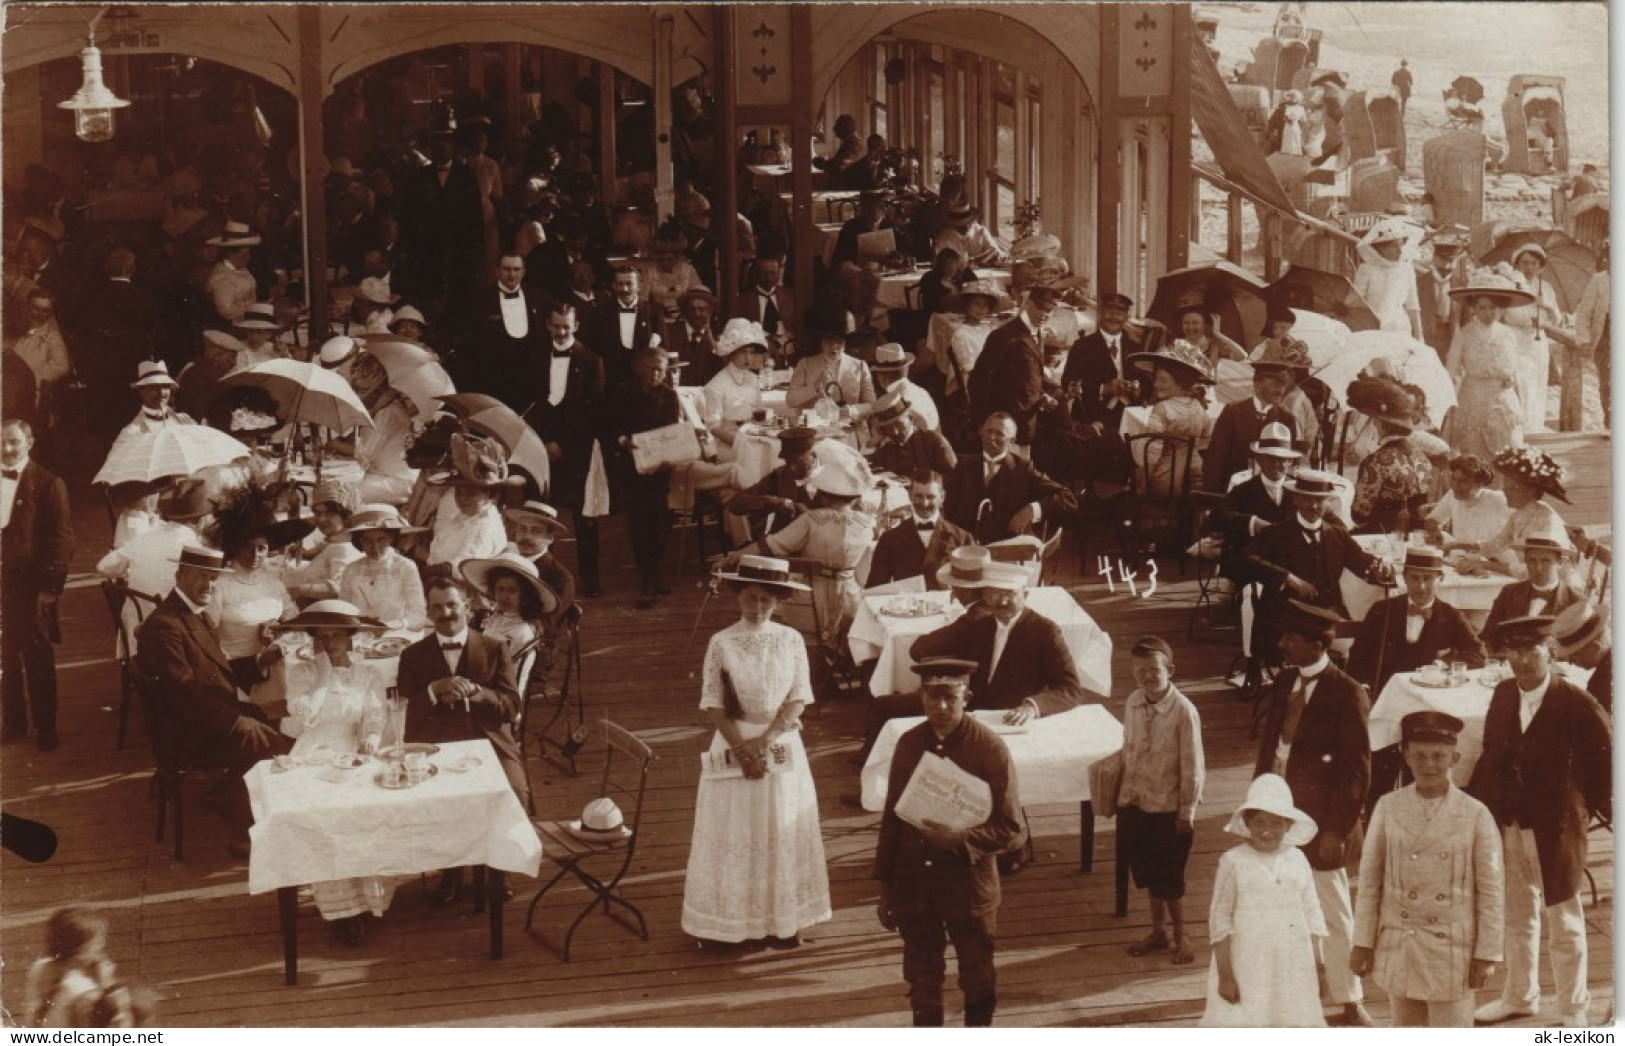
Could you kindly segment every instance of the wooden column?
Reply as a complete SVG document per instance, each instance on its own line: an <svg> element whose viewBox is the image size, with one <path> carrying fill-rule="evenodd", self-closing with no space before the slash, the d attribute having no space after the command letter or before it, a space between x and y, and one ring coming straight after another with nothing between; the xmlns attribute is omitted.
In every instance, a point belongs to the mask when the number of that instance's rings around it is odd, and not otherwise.
<svg viewBox="0 0 1625 1046"><path fill-rule="evenodd" d="M672 98L672 44L674 29L674 21L671 15L655 15L654 20L654 73L653 96L656 138L655 191L657 227L674 213L674 174L671 156Z"/></svg>
<svg viewBox="0 0 1625 1046"><path fill-rule="evenodd" d="M1577 432L1583 428L1583 402L1584 376L1589 354L1586 348L1565 346L1553 340L1550 344L1552 353L1559 354L1562 378L1558 429L1564 432Z"/></svg>
<svg viewBox="0 0 1625 1046"><path fill-rule="evenodd" d="M1119 290L1118 248L1122 183L1120 160L1119 84L1117 66L1120 60L1122 4L1106 5L1101 14L1102 37L1101 41L1102 67L1098 125L1099 157L1099 212L1096 251L1097 287L1101 293Z"/></svg>
<svg viewBox="0 0 1625 1046"><path fill-rule="evenodd" d="M1226 258L1234 264L1240 264L1243 252L1243 200L1239 193L1232 191L1227 196L1226 206L1227 214L1226 245Z"/></svg>
<svg viewBox="0 0 1625 1046"><path fill-rule="evenodd" d="M523 126L524 102L522 86L522 47L516 43L503 44L504 90L504 136L503 145L506 156L512 157L521 146L523 139Z"/></svg>
<svg viewBox="0 0 1625 1046"><path fill-rule="evenodd" d="M1185 232L1191 221L1184 208L1191 205L1192 197L1184 188L1186 183L1195 180L1191 172L1191 48L1204 46L1195 34L1190 6L1178 3L1173 10L1173 86L1170 99L1173 110L1171 119L1167 179L1166 266L1170 270L1186 267L1189 263L1189 238Z"/></svg>
<svg viewBox="0 0 1625 1046"><path fill-rule="evenodd" d="M300 161L305 268L306 302L309 312L309 344L314 351L328 338L328 294L325 196L323 190L327 167L324 151L322 55L322 8L317 5L301 5L297 10L300 45L299 91Z"/></svg>
<svg viewBox="0 0 1625 1046"><path fill-rule="evenodd" d="M717 169L721 177L721 199L711 213L712 236L721 235L721 252L717 291L721 299L724 316L732 315L739 285L738 239L736 225L738 210L739 141L735 73L735 28L733 7L717 4L713 9L713 23L719 30L715 52L717 69L716 86L719 95L721 123L715 139Z"/></svg>
<svg viewBox="0 0 1625 1046"><path fill-rule="evenodd" d="M617 71L607 64L598 63L598 104L600 195L603 203L612 206L619 202L617 139L618 129L615 88Z"/></svg>
<svg viewBox="0 0 1625 1046"><path fill-rule="evenodd" d="M796 307L804 312L812 302L816 231L812 213L812 151L810 145L815 112L820 100L813 97L811 11L808 5L798 4L791 9L792 75L794 103L791 136L795 151L795 162L792 172L792 203L791 226L793 230L794 258L793 290ZM809 350L802 337L802 316L784 319L795 333L797 352L804 353Z"/></svg>

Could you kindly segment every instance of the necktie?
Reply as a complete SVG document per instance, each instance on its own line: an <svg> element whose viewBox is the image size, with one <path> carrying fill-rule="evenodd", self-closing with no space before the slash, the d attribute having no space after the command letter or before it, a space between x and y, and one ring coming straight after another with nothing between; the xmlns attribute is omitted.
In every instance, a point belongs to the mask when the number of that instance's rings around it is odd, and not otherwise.
<svg viewBox="0 0 1625 1046"><path fill-rule="evenodd" d="M1300 675L1289 697L1281 729L1280 739L1284 744L1291 745L1301 721L1307 702L1306 687L1314 680Z"/></svg>
<svg viewBox="0 0 1625 1046"><path fill-rule="evenodd" d="M14 469L0 469L0 478L16 481L20 479L20 470Z"/></svg>
<svg viewBox="0 0 1625 1046"><path fill-rule="evenodd" d="M520 292L516 291L511 292L504 290L501 291L502 297L506 300L516 299L520 297Z"/></svg>
<svg viewBox="0 0 1625 1046"><path fill-rule="evenodd" d="M762 310L762 327L771 334L778 331L780 324L780 316L773 295L763 295L765 303Z"/></svg>
<svg viewBox="0 0 1625 1046"><path fill-rule="evenodd" d="M1306 543L1311 546L1315 546L1318 544L1319 532L1318 528L1314 529L1305 529L1303 532Z"/></svg>
<svg viewBox="0 0 1625 1046"><path fill-rule="evenodd" d="M984 469L984 483L990 485L1002 465L1002 461L986 461Z"/></svg>
<svg viewBox="0 0 1625 1046"><path fill-rule="evenodd" d="M1424 608L1411 604L1408 609L1408 616L1418 618L1425 622L1431 619L1432 605Z"/></svg>
<svg viewBox="0 0 1625 1046"><path fill-rule="evenodd" d="M936 520L926 521L922 521L916 520L915 525L916 529L922 532L929 532L934 530L936 526Z"/></svg>
<svg viewBox="0 0 1625 1046"><path fill-rule="evenodd" d="M618 306L618 312L621 314L636 314L637 308L635 304L630 306L623 305Z"/></svg>
<svg viewBox="0 0 1625 1046"><path fill-rule="evenodd" d="M442 642L439 647L444 651L459 651L463 649L464 644L458 643Z"/></svg>

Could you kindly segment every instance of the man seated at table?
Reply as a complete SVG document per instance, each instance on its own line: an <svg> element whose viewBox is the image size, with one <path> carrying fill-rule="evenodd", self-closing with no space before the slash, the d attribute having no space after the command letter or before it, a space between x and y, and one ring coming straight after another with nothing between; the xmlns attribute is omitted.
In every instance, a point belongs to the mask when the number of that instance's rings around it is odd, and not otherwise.
<svg viewBox="0 0 1625 1046"><path fill-rule="evenodd" d="M502 642L471 630L468 600L460 581L438 577L428 585L427 607L435 631L402 651L397 686L407 703L406 741L434 743L482 739L490 741L505 775L522 805L528 806L529 790L513 724L521 707L514 671ZM454 900L462 881L461 869L447 869L430 898L441 906Z"/></svg>
<svg viewBox="0 0 1625 1046"><path fill-rule="evenodd" d="M940 411L935 400L927 389L913 382L909 377L917 356L895 341L889 341L875 347L870 369L877 388L877 400L888 394L899 394L908 400L915 419L920 427L935 432L941 429Z"/></svg>
<svg viewBox="0 0 1625 1046"><path fill-rule="evenodd" d="M1043 520L1063 518L1077 509L1076 495L1038 470L1027 460L1013 451L1017 435L1015 420L1005 413L993 413L981 426L982 455L960 459L950 474L947 485L945 510L949 519L985 544L1033 531Z"/></svg>
<svg viewBox="0 0 1625 1046"><path fill-rule="evenodd" d="M1202 489L1215 493L1226 493L1230 476L1248 466L1250 444L1258 438L1266 424L1277 423L1285 426L1296 437L1296 424L1292 416L1280 403L1287 390L1291 366L1284 361L1277 364L1261 360L1253 366L1253 396L1227 404L1215 420L1208 445L1202 456Z"/></svg>
<svg viewBox="0 0 1625 1046"><path fill-rule="evenodd" d="M542 502L531 500L521 506L504 509L503 514L515 549L535 566L539 577L558 597L558 604L553 616L555 626L575 602L577 587L575 577L551 550L555 540L568 534L568 529L559 518L558 510Z"/></svg>
<svg viewBox="0 0 1625 1046"><path fill-rule="evenodd" d="M1225 546L1221 558L1221 573L1234 581L1238 581L1243 577L1242 551L1251 540L1270 526L1290 517L1294 507L1285 489L1289 469L1303 456L1286 425L1275 422L1265 425L1258 438L1250 446L1256 473L1228 491L1224 507L1219 515L1225 538Z"/></svg>
<svg viewBox="0 0 1625 1046"><path fill-rule="evenodd" d="M181 550L173 590L139 627L137 664L157 700L152 723L168 733L169 746L180 763L188 767L224 767L234 774L225 794L205 797L204 804L222 816L232 828L228 851L236 859L246 859L250 849L248 829L254 820L241 776L262 759L289 752L292 742L272 728L259 708L239 698L243 690L262 680L265 670L281 656L281 647L271 643L262 651L255 663L256 678L234 678L231 662L221 648L213 626L201 615L214 597L217 580L226 571L222 552L191 546Z"/></svg>
<svg viewBox="0 0 1625 1046"><path fill-rule="evenodd" d="M1585 688L1605 711L1611 715L1612 687L1612 665L1611 633L1604 618L1587 601L1572 605L1557 615L1552 626L1554 659L1592 672Z"/></svg>
<svg viewBox="0 0 1625 1046"><path fill-rule="evenodd" d="M1565 559L1573 555L1573 550L1560 531L1530 536L1512 548L1521 555L1527 577L1504 586L1497 595L1487 616L1482 632L1489 636L1502 622L1515 618L1538 615L1554 616L1586 598L1574 581L1560 576L1560 569Z"/></svg>
<svg viewBox="0 0 1625 1046"><path fill-rule="evenodd" d="M871 453L871 468L877 472L886 472L901 476L912 476L924 471L933 471L947 476L959 462L957 456L945 437L939 432L916 426L913 410L914 397L900 391L890 392L876 401L870 420L872 429L877 433L877 443Z"/></svg>
<svg viewBox="0 0 1625 1046"><path fill-rule="evenodd" d="M859 237L864 234L892 228L892 224L885 211L886 193L881 190L865 190L860 193L856 215L842 225L832 251L829 264L832 270L837 269L845 262L857 263L860 259Z"/></svg>
<svg viewBox="0 0 1625 1046"><path fill-rule="evenodd" d="M747 517L752 540L783 530L812 505L812 496L806 488L806 483L816 465L813 447L818 437L816 430L794 426L779 433L779 457L783 463L756 483L738 493L725 504L726 511L731 515Z"/></svg>
<svg viewBox="0 0 1625 1046"><path fill-rule="evenodd" d="M910 515L885 532L879 539L872 554L867 584L872 587L924 575L927 589L940 589L944 587L937 574L954 550L974 543L970 535L944 518L940 510L943 492L943 480L939 473L928 469L912 474L909 480Z"/></svg>

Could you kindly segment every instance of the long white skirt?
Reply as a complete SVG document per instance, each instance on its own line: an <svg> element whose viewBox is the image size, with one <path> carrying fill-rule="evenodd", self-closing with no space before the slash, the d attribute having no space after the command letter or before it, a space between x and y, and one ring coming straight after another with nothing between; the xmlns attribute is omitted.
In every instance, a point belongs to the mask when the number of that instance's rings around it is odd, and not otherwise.
<svg viewBox="0 0 1625 1046"><path fill-rule="evenodd" d="M706 940L737 942L770 936L791 937L804 928L833 918L813 779L799 732L791 732L782 738L792 749L793 768L755 781L742 778L700 779L690 857L686 875L681 925L684 932ZM764 733L767 724L738 724L747 739ZM713 737L710 752L720 754L729 747L720 732Z"/></svg>
<svg viewBox="0 0 1625 1046"><path fill-rule="evenodd" d="M1517 367L1515 381L1516 390L1523 409L1523 425L1525 432L1541 432L1547 430L1547 408L1550 360L1550 342L1531 328L1513 327L1518 339Z"/></svg>

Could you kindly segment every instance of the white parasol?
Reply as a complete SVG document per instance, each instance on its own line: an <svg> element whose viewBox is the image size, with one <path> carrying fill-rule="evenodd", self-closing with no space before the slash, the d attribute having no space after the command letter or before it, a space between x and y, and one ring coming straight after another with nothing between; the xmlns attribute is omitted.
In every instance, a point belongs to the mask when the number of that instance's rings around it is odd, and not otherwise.
<svg viewBox="0 0 1625 1046"><path fill-rule="evenodd" d="M376 358L385 370L389 385L413 402L421 418L432 418L441 407L438 397L456 393L455 385L432 351L419 344L396 337L368 336L365 340L364 350Z"/></svg>
<svg viewBox="0 0 1625 1046"><path fill-rule="evenodd" d="M1350 334L1334 343L1329 339L1321 339L1320 346L1306 338L1314 365L1313 375L1326 383L1340 400L1345 397L1348 385L1375 359L1387 359L1394 377L1402 383L1416 385L1426 393L1429 423L1434 427L1442 425L1446 414L1458 402L1454 383L1434 349L1402 332L1394 331L1363 331ZM1302 337L1296 326L1293 335Z"/></svg>
<svg viewBox="0 0 1625 1046"><path fill-rule="evenodd" d="M230 435L205 425L171 425L145 432L125 432L118 436L93 482L112 486L127 483L148 483L168 477L192 475L206 468L228 464L250 456L250 448Z"/></svg>
<svg viewBox="0 0 1625 1046"><path fill-rule="evenodd" d="M279 417L285 422L317 425L339 432L373 424L370 414L343 377L316 364L289 359L272 359L227 375L219 381L222 386L262 387L277 403Z"/></svg>

